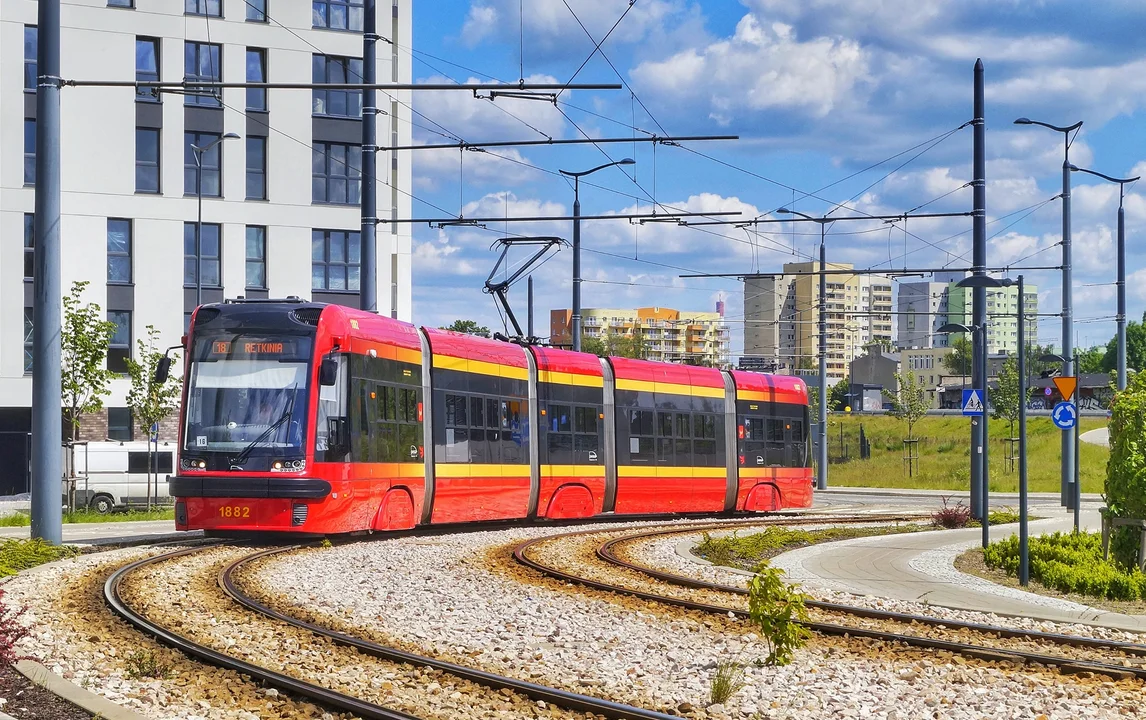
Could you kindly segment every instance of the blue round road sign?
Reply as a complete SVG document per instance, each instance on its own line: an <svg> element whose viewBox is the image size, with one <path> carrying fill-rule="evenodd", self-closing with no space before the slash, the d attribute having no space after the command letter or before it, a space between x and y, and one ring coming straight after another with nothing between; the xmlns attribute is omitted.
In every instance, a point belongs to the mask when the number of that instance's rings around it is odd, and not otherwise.
<svg viewBox="0 0 1146 720"><path fill-rule="evenodd" d="M1077 421L1077 411L1073 403L1063 401L1056 404L1052 411L1052 420L1059 429L1066 430L1074 428Z"/></svg>
<svg viewBox="0 0 1146 720"><path fill-rule="evenodd" d="M1048 397L1050 397L1053 393L1052 389L1049 386L1044 389L1044 395Z"/></svg>

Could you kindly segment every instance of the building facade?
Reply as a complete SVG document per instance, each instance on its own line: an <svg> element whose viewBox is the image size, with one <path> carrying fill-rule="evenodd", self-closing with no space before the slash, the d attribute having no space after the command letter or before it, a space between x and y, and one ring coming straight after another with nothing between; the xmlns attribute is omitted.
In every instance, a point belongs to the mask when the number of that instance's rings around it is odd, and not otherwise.
<svg viewBox="0 0 1146 720"><path fill-rule="evenodd" d="M944 383L944 376L949 376L950 372L944 364L944 358L952 353L954 349L947 347L919 347L902 349L899 353L900 358L901 374L909 373L914 375L916 384L924 388L932 408L936 409L940 407L941 398L938 390Z"/></svg>
<svg viewBox="0 0 1146 720"><path fill-rule="evenodd" d="M1001 288L988 288L986 292L987 334L988 354L1002 354L1015 355L1018 350L1018 287L1012 286ZM948 286L948 322L970 325L972 321L972 289L958 287L953 283ZM1026 342L1031 345L1038 345L1038 286L1024 284L1024 311L1027 317ZM953 342L958 335L952 335L948 342Z"/></svg>
<svg viewBox="0 0 1146 720"><path fill-rule="evenodd" d="M717 367L727 366L730 362L729 351L730 340L729 331L724 319L723 303L718 303L717 312L683 311L661 307L623 309L582 308L582 329L584 337L601 338L610 335L630 337L637 331L643 340L647 359L656 361L700 364ZM571 309L551 310L550 342L556 345L571 345Z"/></svg>
<svg viewBox="0 0 1146 720"><path fill-rule="evenodd" d="M948 342L948 336L937 332L940 327L947 322L948 312L948 283L932 282L900 282L898 286L897 308L898 330L897 345L900 349L946 347Z"/></svg>
<svg viewBox="0 0 1146 720"><path fill-rule="evenodd" d="M772 358L779 373L793 373L818 367L819 349L819 277L813 274L819 271L819 262L784 264L782 275L754 275L745 277L745 356ZM878 274L827 274L827 295L825 302L827 333L827 375L830 383L846 377L849 362L862 353L865 345L882 342L890 346L892 339L892 287L889 279ZM851 264L827 263L828 271L853 270Z"/></svg>
<svg viewBox="0 0 1146 720"><path fill-rule="evenodd" d="M61 285L66 294L74 281L88 281L83 300L98 303L117 326L109 361L115 371L154 325L164 346L177 344L195 304L198 279L203 303L238 297L299 297L357 306L362 282L360 197L363 182L376 181L380 218L410 217L411 153L379 153L377 179L361 177L361 91L341 90L233 89L156 93L130 88L65 88L61 91L62 249ZM312 3L260 0L74 0L62 6L61 74L65 79L194 81L355 82L362 74L362 0L317 0ZM33 0L5 0L0 6L0 291L0 429L0 447L20 448L0 458L0 468L27 466L23 443L31 426L33 232L35 186L37 3ZM377 231L378 312L406 320L411 319L411 242L408 226L382 223ZM378 80L411 81L411 16L409 0L379 0ZM127 380L116 379L102 416L85 420L81 437L127 439L139 434L126 407ZM410 92L378 93L381 144L410 143ZM202 188L202 226L197 225L197 191ZM11 489L20 483L5 476L2 483Z"/></svg>

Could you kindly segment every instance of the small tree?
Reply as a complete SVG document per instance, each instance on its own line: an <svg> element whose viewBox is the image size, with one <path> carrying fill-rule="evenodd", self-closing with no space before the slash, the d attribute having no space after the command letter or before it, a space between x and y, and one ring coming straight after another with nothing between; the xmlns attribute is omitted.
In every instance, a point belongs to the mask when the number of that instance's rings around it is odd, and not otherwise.
<svg viewBox="0 0 1146 720"><path fill-rule="evenodd" d="M81 297L89 282L75 281L68 295L63 298L63 314L61 330L61 399L71 426L70 444L72 457L70 465L74 469L74 444L77 440L81 416L97 412L103 408L103 398L110 394L109 384L114 375L106 366L108 349L116 328L115 323L108 321L99 305L94 303L82 304ZM75 510L74 472L67 483L69 509Z"/></svg>
<svg viewBox="0 0 1146 720"><path fill-rule="evenodd" d="M954 351L942 357L944 366L950 374L966 376L971 374L972 362L972 344L967 338L960 336L950 344Z"/></svg>
<svg viewBox="0 0 1146 720"><path fill-rule="evenodd" d="M810 422L814 424L819 423L819 388L815 386L807 386L807 388L810 417Z"/></svg>
<svg viewBox="0 0 1146 720"><path fill-rule="evenodd" d="M896 374L898 385L898 390L892 397L892 415L908 424L908 441L914 441L913 428L915 423L924 416L929 408L925 386L917 381L914 373L906 372Z"/></svg>
<svg viewBox="0 0 1146 720"><path fill-rule="evenodd" d="M850 385L846 378L837 382L829 391L827 404L829 410L840 411L844 410L849 401Z"/></svg>
<svg viewBox="0 0 1146 720"><path fill-rule="evenodd" d="M601 337L588 336L583 334L581 341L581 352L594 354L600 357L606 357L608 353L605 342Z"/></svg>
<svg viewBox="0 0 1146 720"><path fill-rule="evenodd" d="M146 325L146 341L141 337L137 342L138 346L137 359L128 358L126 362L131 385L127 398L127 403L140 431L149 436L152 428L173 413L178 405L181 388L178 376L169 376L165 382L157 384L154 380L156 369L164 355L159 339L160 332L152 325ZM151 510L151 473L154 465L150 441L148 448L148 486L147 495L148 509Z"/></svg>
<svg viewBox="0 0 1146 720"><path fill-rule="evenodd" d="M781 571L764 561L757 567L749 585L749 612L751 620L758 626L770 652L763 662L767 665L786 665L791 662L794 652L805 644L811 633L806 625L809 621L806 605L807 597L794 586L783 582Z"/></svg>
<svg viewBox="0 0 1146 720"><path fill-rule="evenodd" d="M1111 404L1110 437L1110 452L1104 489L1106 503L1111 517L1146 519L1146 448L1141 440L1146 434L1146 373L1139 373L1129 378L1126 390L1115 394ZM1137 527L1116 527L1112 533L1111 548L1114 560L1126 568L1135 567L1139 550L1139 535Z"/></svg>
<svg viewBox="0 0 1146 720"><path fill-rule="evenodd" d="M1009 424L1010 437L1014 437L1014 427L1019 415L1020 405L1026 399L1020 398L1019 377L1016 359L1012 357L1005 361L999 373L997 380L997 388L991 392L990 397L992 408L992 417L999 420L1006 420Z"/></svg>
<svg viewBox="0 0 1146 720"><path fill-rule="evenodd" d="M491 332L488 327L482 326L473 320L463 319L459 319L454 321L451 325L440 328L441 329L473 335L486 338L491 338Z"/></svg>

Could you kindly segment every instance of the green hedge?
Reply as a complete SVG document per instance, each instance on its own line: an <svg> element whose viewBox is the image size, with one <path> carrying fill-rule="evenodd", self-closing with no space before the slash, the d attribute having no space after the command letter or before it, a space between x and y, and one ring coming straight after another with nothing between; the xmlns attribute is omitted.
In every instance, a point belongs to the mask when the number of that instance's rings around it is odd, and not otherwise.
<svg viewBox="0 0 1146 720"><path fill-rule="evenodd" d="M74 556L79 554L78 548L68 546L54 546L39 540L26 540L8 539L0 543L0 578L13 575L23 570L45 563L60 559Z"/></svg>
<svg viewBox="0 0 1146 720"><path fill-rule="evenodd" d="M1108 460L1105 487L1105 498L1111 517L1146 519L1146 372L1133 374L1125 391L1116 393L1111 404L1111 419L1109 424L1111 453ZM1139 546L1139 534L1136 528L1121 527L1113 529L1111 547L1112 555L1121 566L1130 568L1137 566Z"/></svg>
<svg viewBox="0 0 1146 720"><path fill-rule="evenodd" d="M1146 575L1136 569L1126 571L1113 562L1103 559L1100 533L1058 533L1031 538L1029 546L1030 576L1044 585L1058 591L1114 600L1136 600L1146 598ZM989 567L1003 570L1013 576L1018 576L1019 546L1017 535L1004 540L991 543L984 553L984 560Z"/></svg>

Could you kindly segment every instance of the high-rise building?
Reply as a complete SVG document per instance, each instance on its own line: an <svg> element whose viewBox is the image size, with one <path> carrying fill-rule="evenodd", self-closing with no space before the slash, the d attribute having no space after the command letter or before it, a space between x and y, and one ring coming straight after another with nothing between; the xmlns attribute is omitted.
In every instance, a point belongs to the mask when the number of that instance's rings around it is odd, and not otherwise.
<svg viewBox="0 0 1146 720"><path fill-rule="evenodd" d="M1012 286L1000 288L988 288L986 292L987 334L987 348L989 354L1005 353L1014 356L1018 350L1018 287ZM972 289L957 287L953 282L948 288L948 322L969 325L972 321ZM1024 311L1027 317L1026 340L1029 345L1036 345L1038 341L1038 293L1037 286L1024 284ZM950 342L957 338L963 335L951 335Z"/></svg>
<svg viewBox="0 0 1146 720"><path fill-rule="evenodd" d="M753 275L745 277L745 356L772 359L778 372L793 373L818 370L819 346L819 291L818 262L784 264L782 275ZM891 344L892 289L890 280L884 276L869 274L839 274L834 272L826 277L827 373L831 381L846 377L848 363L863 352L864 346L876 343ZM853 270L852 264L828 263L828 271Z"/></svg>
<svg viewBox="0 0 1146 720"><path fill-rule="evenodd" d="M724 366L729 364L729 332L723 316L723 303L718 303L718 312L683 311L661 307L650 307L631 309L582 308L582 331L585 338L604 338L608 336L632 337L637 332L643 340L646 359L659 361ZM550 343L557 345L571 345L571 311L567 309L551 310Z"/></svg>
<svg viewBox="0 0 1146 720"><path fill-rule="evenodd" d="M74 281L88 281L83 300L97 303L117 327L108 363L117 372L151 325L158 329L163 345L177 345L195 304L196 275L201 273L203 303L237 297L299 297L358 306L361 277L360 196L363 183L361 137L362 92L355 90L229 89L155 93L131 88L63 88L61 92L62 246L61 286L66 295ZM364 0L182 0L72 0L62 5L61 74L65 79L180 81L359 81L362 75ZM38 28L36 0L2 0L0 10L0 208L0 495L26 488L27 436L31 429L32 313ZM411 318L410 226L381 223L377 235L377 311L406 320ZM411 82L411 0L379 0L378 80ZM410 217L410 153L381 152L377 162L378 216ZM88 439L143 437L126 406L127 379L115 379L103 412L83 419L81 437ZM410 144L410 92L378 93L380 144ZM196 254L196 191L202 183L202 222ZM198 164L192 145L207 149ZM174 421L161 434L171 438Z"/></svg>
<svg viewBox="0 0 1146 720"><path fill-rule="evenodd" d="M919 348L946 347L948 342L948 336L937 332L940 327L947 322L948 310L948 283L922 281L924 282L901 282L898 286L897 308L898 328L897 346L902 349Z"/></svg>

